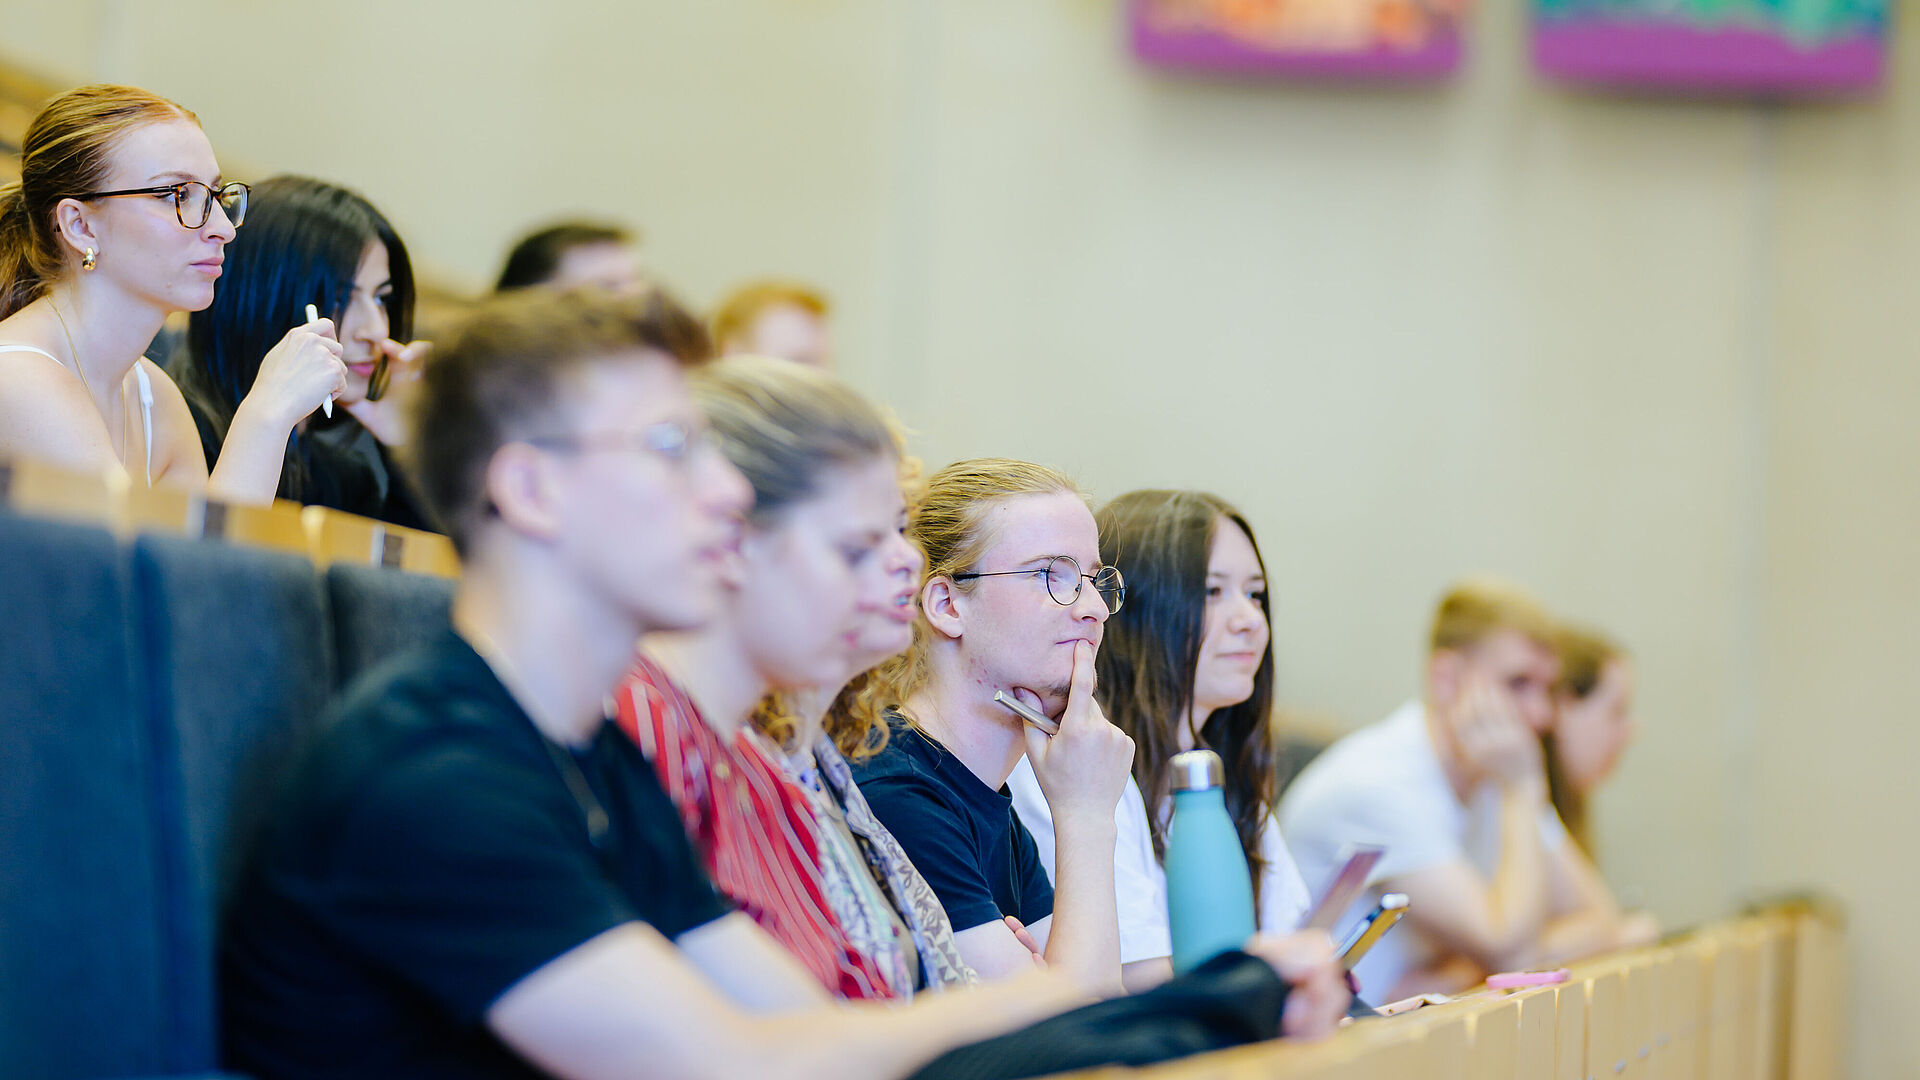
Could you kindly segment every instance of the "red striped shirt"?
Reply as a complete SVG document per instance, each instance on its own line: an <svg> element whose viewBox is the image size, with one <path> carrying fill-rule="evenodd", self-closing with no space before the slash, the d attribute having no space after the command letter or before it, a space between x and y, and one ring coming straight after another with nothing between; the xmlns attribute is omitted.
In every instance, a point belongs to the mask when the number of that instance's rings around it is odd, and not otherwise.
<svg viewBox="0 0 1920 1080"><path fill-rule="evenodd" d="M818 823L805 793L742 732L728 741L702 720L696 705L658 665L641 655L617 694L617 722L651 761L664 789L681 812L687 833L720 890L791 953L832 992L847 999L876 999L896 996L878 965L849 940L826 898Z"/></svg>

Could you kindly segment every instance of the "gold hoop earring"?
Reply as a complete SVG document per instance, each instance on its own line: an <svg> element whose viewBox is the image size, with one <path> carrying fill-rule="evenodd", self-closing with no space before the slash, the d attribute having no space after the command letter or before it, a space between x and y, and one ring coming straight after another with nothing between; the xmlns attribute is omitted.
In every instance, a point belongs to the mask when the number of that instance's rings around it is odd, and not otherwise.
<svg viewBox="0 0 1920 1080"><path fill-rule="evenodd" d="M94 270L97 264L95 249L89 247L85 252L81 264L83 271L90 271Z"/></svg>

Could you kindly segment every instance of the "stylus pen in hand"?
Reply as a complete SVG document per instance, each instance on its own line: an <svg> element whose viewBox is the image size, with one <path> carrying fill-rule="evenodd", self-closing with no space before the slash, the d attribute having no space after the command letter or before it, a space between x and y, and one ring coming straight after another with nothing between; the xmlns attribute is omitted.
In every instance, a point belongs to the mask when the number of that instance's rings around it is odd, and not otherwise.
<svg viewBox="0 0 1920 1080"><path fill-rule="evenodd" d="M309 325L320 320L319 318L316 305L310 303L305 306L305 311ZM324 415L330 419L333 413L333 405L334 395L330 393L329 397L322 405Z"/></svg>

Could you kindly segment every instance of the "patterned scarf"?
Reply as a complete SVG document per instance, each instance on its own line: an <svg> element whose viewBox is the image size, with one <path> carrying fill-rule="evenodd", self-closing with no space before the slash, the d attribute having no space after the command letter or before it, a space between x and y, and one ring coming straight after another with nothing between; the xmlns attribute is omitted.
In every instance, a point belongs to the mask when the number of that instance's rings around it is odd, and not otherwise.
<svg viewBox="0 0 1920 1080"><path fill-rule="evenodd" d="M823 734L815 739L811 756L820 784L809 783L803 775L800 786L817 800L831 798L837 802L868 863L867 871L880 884L912 935L928 988L935 990L980 982L977 974L960 956L949 920L937 897L890 833L875 816L856 785L846 760ZM791 770L794 760L781 756ZM821 816L830 812L820 807Z"/></svg>
<svg viewBox="0 0 1920 1080"><path fill-rule="evenodd" d="M733 739L723 738L700 717L697 706L663 669L642 654L616 696L618 726L641 747L679 811L690 839L719 889L793 955L831 991L846 999L885 999L911 992L892 980L904 978L904 959L875 955L849 932L830 897L829 845L823 843L816 808L804 788L756 742L752 728L743 728Z"/></svg>

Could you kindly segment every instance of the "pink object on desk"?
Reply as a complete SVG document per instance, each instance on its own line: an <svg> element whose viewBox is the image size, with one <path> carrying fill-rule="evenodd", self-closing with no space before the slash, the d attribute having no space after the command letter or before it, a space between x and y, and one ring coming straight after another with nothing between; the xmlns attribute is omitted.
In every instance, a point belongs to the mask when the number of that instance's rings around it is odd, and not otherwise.
<svg viewBox="0 0 1920 1080"><path fill-rule="evenodd" d="M1486 980L1486 986L1492 989L1512 989L1554 984L1568 981L1571 972L1566 967L1551 971L1519 972L1501 973L1489 976Z"/></svg>

